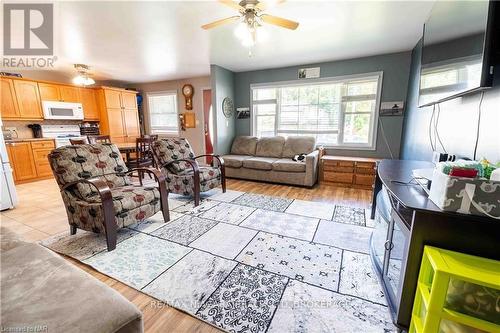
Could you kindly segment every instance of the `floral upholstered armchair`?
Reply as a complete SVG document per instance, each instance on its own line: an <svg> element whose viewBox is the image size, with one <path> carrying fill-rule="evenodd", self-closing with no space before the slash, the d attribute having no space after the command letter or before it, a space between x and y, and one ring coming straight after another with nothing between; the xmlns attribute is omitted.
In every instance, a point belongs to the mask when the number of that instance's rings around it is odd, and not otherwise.
<svg viewBox="0 0 500 333"><path fill-rule="evenodd" d="M152 149L157 165L162 171L166 177L167 187L170 192L188 196L194 196L195 206L198 206L200 201L200 192L208 191L222 185L222 191L226 192L225 168L223 159L214 154L195 156L193 151L187 139L183 138L162 138L152 143ZM212 157L212 166L200 166L196 160L203 157ZM217 166L214 165L214 160L217 160Z"/></svg>
<svg viewBox="0 0 500 333"><path fill-rule="evenodd" d="M149 168L127 169L118 149L114 144L108 143L59 147L52 151L48 156L52 170L61 191L62 198L64 202L72 235L76 233L77 228L98 233L105 232L108 252L116 248L117 229L136 223L154 215L161 209L165 222L169 221L168 200L168 194L165 183L165 176L158 170ZM159 186L136 186L131 183L128 174L139 171L153 174Z"/></svg>

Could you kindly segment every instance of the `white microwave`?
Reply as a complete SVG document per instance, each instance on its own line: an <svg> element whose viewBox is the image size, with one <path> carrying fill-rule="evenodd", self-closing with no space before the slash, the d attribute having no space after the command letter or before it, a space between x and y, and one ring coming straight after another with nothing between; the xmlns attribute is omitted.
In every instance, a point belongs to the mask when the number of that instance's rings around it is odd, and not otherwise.
<svg viewBox="0 0 500 333"><path fill-rule="evenodd" d="M59 119L76 120L80 120L84 119L83 108L81 103L58 102L56 101L42 101L44 119Z"/></svg>

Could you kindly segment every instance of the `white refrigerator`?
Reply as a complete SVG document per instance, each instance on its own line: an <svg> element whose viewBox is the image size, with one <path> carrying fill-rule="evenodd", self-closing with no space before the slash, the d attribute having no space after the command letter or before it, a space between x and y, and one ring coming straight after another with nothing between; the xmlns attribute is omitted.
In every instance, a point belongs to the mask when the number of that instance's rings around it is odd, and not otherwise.
<svg viewBox="0 0 500 333"><path fill-rule="evenodd" d="M15 207L17 204L17 196L16 189L14 183L12 172L3 135L0 135L0 177L1 185L0 189L1 199L1 203L0 210L10 209ZM3 126L2 121L0 118L0 128Z"/></svg>

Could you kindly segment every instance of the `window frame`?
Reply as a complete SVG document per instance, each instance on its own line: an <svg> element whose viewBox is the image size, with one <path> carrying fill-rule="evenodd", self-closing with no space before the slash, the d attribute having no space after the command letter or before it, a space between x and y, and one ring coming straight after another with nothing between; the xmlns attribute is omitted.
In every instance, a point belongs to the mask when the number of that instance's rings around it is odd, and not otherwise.
<svg viewBox="0 0 500 333"><path fill-rule="evenodd" d="M275 103L276 107L275 112L274 132L276 136L278 128L280 104L280 98L279 93L275 99L256 101L253 100L253 89L277 89L287 87L292 87L309 86L317 84L333 84L364 79L377 78L377 90L375 98L375 109L372 114L369 131L369 143L343 143L343 139L345 119L345 113L346 104L343 99L348 95L342 96L340 103L340 107L339 128L337 132L338 140L342 144L330 145L324 145L325 148L352 150L376 150L379 116L383 79L383 71L373 72L349 75L302 80L281 81L266 83L256 83L250 85L250 107L251 113L250 122L251 132L255 137L257 133L256 126L257 122L256 120L257 116L254 111L254 105ZM348 114L365 114L365 112L356 112ZM311 131L312 134L320 133L316 131Z"/></svg>
<svg viewBox="0 0 500 333"><path fill-rule="evenodd" d="M179 136L180 131L179 118L179 95L177 90L167 90L163 91L146 92L146 100L148 111L148 122L149 126L150 134L156 134L164 136ZM155 129L152 123L152 114L150 105L149 101L149 97L160 96L164 96L166 95L174 95L175 106L177 125L176 131L164 130Z"/></svg>

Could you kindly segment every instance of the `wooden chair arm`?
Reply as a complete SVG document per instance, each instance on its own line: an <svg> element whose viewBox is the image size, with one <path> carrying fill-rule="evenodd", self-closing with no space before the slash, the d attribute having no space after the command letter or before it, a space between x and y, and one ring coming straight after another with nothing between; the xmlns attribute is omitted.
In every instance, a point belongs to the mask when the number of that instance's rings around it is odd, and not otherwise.
<svg viewBox="0 0 500 333"><path fill-rule="evenodd" d="M165 182L166 178L166 176L158 170L154 168L140 167L138 168L133 168L128 170L125 174L128 174L139 171L145 172L154 176L156 181L159 183Z"/></svg>
<svg viewBox="0 0 500 333"><path fill-rule="evenodd" d="M224 159L218 155L214 154L202 154L204 155L200 155L193 158L196 159L204 157L211 157L217 160L219 164L220 168L224 168Z"/></svg>

